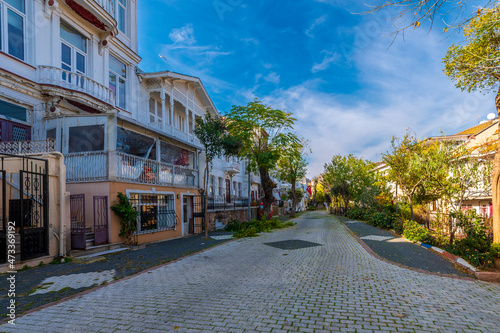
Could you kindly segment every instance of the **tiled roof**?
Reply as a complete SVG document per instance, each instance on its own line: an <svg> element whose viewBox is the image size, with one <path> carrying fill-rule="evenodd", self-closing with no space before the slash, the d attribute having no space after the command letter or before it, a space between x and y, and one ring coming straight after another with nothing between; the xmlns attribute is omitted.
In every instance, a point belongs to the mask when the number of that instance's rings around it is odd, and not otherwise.
<svg viewBox="0 0 500 333"><path fill-rule="evenodd" d="M490 120L483 123L467 129L461 132L454 134L457 135L475 135L481 132L489 127L493 124L499 120L497 119L492 119L494 120Z"/></svg>

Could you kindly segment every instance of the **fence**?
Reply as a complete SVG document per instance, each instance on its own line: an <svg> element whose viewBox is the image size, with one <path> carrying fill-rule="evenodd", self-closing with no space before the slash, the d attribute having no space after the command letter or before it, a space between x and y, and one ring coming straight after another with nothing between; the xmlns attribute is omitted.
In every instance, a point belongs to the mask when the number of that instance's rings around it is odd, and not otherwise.
<svg viewBox="0 0 500 333"><path fill-rule="evenodd" d="M228 196L208 196L207 199L208 202L207 205L209 211L221 211L238 209L243 208L248 208L248 197L242 197L230 196L228 201Z"/></svg>

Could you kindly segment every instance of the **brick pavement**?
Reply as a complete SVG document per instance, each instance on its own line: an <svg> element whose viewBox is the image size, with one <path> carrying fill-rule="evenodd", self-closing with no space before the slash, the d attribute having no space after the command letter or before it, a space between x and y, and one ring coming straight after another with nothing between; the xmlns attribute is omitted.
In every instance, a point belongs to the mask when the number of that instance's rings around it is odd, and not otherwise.
<svg viewBox="0 0 500 333"><path fill-rule="evenodd" d="M301 215L296 227L278 231L255 238L231 242L126 280L119 281L90 293L27 315L17 319L16 326L2 325L0 331L17 332L156 332L161 331L184 332L319 332L330 331L355 332L500 332L500 286L472 280L442 277L409 270L379 260L368 254L337 220L318 212ZM285 250L264 244L285 240L302 240L322 245L299 249Z"/></svg>

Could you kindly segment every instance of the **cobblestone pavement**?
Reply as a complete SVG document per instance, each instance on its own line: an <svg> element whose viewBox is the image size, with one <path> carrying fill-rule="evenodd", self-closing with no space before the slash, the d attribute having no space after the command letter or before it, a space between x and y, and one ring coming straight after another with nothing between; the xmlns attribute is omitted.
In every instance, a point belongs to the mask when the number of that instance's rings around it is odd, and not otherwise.
<svg viewBox="0 0 500 333"><path fill-rule="evenodd" d="M500 286L468 279L450 278L416 272L381 261L367 253L338 220L318 212L303 214L297 221L297 226L258 237L231 242L126 280L122 280L82 296L18 318L15 326L3 325L0 330L30 332L153 332L164 331L187 332L241 332L245 331L272 332L298 331L305 332L339 331L344 332L378 332L382 331L407 332L500 332Z"/></svg>

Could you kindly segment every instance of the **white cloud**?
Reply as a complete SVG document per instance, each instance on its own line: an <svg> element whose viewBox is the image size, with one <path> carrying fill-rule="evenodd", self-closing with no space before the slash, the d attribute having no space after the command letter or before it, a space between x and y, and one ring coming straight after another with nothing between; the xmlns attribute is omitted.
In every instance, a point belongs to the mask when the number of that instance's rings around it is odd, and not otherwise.
<svg viewBox="0 0 500 333"><path fill-rule="evenodd" d="M321 53L326 53L325 57L323 58L322 62L318 63L316 63L312 66L311 71L312 73L316 73L325 70L329 67L331 63L338 59L338 55L334 52L325 50Z"/></svg>
<svg viewBox="0 0 500 333"><path fill-rule="evenodd" d="M194 37L194 30L191 24L188 24L181 28L175 29L174 29L170 32L169 37L174 43L179 44L184 44L191 45L195 43L196 43L196 41Z"/></svg>
<svg viewBox="0 0 500 333"><path fill-rule="evenodd" d="M278 84L279 84L280 80L280 76L275 72L273 72L264 77L264 80L271 83Z"/></svg>
<svg viewBox="0 0 500 333"><path fill-rule="evenodd" d="M322 24L326 21L327 17L326 13L315 20L305 32L305 34L312 38L314 37L313 33L312 32L316 27Z"/></svg>

